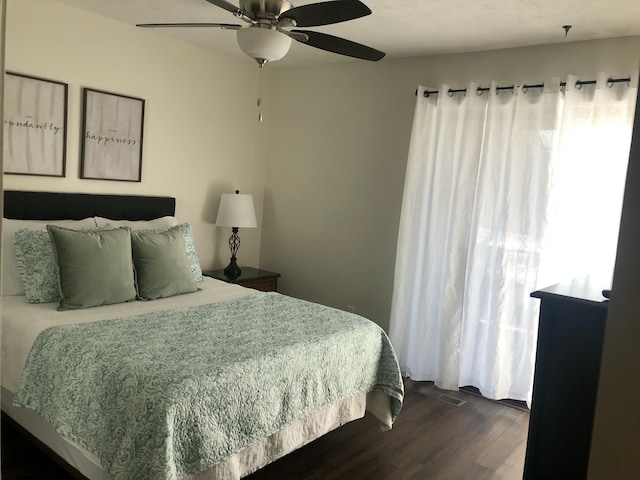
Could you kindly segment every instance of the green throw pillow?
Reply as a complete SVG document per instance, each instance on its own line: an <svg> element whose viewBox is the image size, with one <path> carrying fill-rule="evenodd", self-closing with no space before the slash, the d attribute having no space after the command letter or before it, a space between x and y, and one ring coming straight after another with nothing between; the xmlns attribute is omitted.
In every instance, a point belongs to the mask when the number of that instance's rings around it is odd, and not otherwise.
<svg viewBox="0 0 640 480"><path fill-rule="evenodd" d="M185 242L180 225L161 232L143 231L132 231L131 235L133 259L136 273L136 282L139 298L143 300L150 300L194 292L198 290L189 262L185 246Z"/></svg>
<svg viewBox="0 0 640 480"><path fill-rule="evenodd" d="M100 231L78 231L56 226L48 225L47 229L51 238L58 269L61 300L59 306L59 310L77 309L109 304L120 303L136 299L133 264L131 252L131 240L130 231L127 227Z"/></svg>
<svg viewBox="0 0 640 480"><path fill-rule="evenodd" d="M156 233L160 233L176 227L179 228L183 235L186 252L190 267L192 273L196 282L201 282L204 280L198 256L195 249L193 233L191 225L187 223L183 223L169 227L165 227L150 229L136 229L131 231L138 231Z"/></svg>

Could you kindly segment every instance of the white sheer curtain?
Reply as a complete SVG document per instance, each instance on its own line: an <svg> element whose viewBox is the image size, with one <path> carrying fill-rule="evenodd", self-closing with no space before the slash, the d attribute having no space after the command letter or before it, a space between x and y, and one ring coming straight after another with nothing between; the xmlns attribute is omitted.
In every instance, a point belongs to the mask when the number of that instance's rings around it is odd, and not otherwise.
<svg viewBox="0 0 640 480"><path fill-rule="evenodd" d="M488 398L530 400L537 330L538 302L528 296L532 291L586 273L601 275L606 289L613 264L637 88L637 71L629 83L607 84L608 75L600 74L596 85L576 86L576 78L569 77L563 89L558 78L545 81L544 88L497 90L495 85L478 96L476 84L467 85L467 94L448 95L449 85L440 85L439 94L423 97L424 87L419 87L407 167L397 250L390 334L403 371L415 380L432 380L441 388L454 390L461 386L474 385Z"/></svg>

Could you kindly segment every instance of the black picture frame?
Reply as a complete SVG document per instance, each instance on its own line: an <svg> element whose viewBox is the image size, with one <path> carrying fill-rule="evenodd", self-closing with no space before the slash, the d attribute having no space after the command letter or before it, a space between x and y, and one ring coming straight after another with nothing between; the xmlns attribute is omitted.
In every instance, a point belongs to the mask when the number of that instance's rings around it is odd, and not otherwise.
<svg viewBox="0 0 640 480"><path fill-rule="evenodd" d="M3 163L4 174L30 175L56 177L64 177L66 173L68 83L7 71L5 75Z"/></svg>
<svg viewBox="0 0 640 480"><path fill-rule="evenodd" d="M142 157L145 99L138 98L89 88L83 88L83 110L80 178L87 179L142 182Z"/></svg>

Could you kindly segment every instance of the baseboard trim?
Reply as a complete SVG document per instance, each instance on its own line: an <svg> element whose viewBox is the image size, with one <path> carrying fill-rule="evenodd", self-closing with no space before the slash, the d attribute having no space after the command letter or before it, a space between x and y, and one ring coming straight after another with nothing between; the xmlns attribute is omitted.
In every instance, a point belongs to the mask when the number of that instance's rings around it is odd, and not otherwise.
<svg viewBox="0 0 640 480"><path fill-rule="evenodd" d="M484 398L488 400L503 404L520 410L529 412L530 410L527 405L525 401L515 400L511 399L493 400L483 396L478 388L471 386L466 386L464 387L460 387L460 391Z"/></svg>

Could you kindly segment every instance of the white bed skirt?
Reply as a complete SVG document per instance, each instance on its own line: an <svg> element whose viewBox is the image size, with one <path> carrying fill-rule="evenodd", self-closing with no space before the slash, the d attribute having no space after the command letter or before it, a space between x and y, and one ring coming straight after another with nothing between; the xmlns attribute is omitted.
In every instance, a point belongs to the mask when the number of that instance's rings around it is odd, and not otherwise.
<svg viewBox="0 0 640 480"><path fill-rule="evenodd" d="M348 422L363 417L366 410L370 410L380 420L382 429L388 428L385 416L389 416L389 397L381 392L374 391L368 394L364 393L329 405L309 416L295 422L266 438L242 450L225 461L208 470L189 477L188 480L237 480L257 470ZM29 432L41 441L66 462L90 480L102 480L107 477L96 456L79 446L61 437L45 419L31 410L12 406L13 393L2 387L1 403L3 411Z"/></svg>

